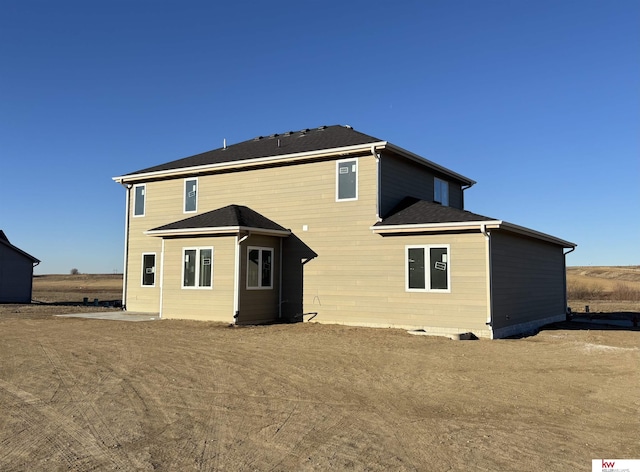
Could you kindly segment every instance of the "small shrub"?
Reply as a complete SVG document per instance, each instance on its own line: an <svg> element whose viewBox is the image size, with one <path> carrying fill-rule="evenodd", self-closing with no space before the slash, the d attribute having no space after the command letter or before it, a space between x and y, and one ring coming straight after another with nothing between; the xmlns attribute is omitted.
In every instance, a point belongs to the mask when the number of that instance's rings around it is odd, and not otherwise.
<svg viewBox="0 0 640 472"><path fill-rule="evenodd" d="M604 290L600 287L593 285L589 285L581 283L573 283L568 286L567 294L569 299L576 300L597 300L605 298L605 294Z"/></svg>
<svg viewBox="0 0 640 472"><path fill-rule="evenodd" d="M77 268L73 268L70 270L70 274L73 275L79 275L80 273L78 269Z"/></svg>
<svg viewBox="0 0 640 472"><path fill-rule="evenodd" d="M622 282L618 282L614 287L612 291L610 296L611 300L622 301L640 301L640 290Z"/></svg>

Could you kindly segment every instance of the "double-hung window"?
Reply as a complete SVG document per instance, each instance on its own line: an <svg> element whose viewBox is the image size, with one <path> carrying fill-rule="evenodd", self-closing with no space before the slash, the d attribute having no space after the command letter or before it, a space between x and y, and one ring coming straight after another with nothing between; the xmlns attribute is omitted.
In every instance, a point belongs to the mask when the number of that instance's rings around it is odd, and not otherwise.
<svg viewBox="0 0 640 472"><path fill-rule="evenodd" d="M444 206L449 206L449 193L448 182L444 180L438 178L434 178L434 202L442 204Z"/></svg>
<svg viewBox="0 0 640 472"><path fill-rule="evenodd" d="M273 256L274 252L272 248L254 247L248 247L247 268L247 289L273 289Z"/></svg>
<svg viewBox="0 0 640 472"><path fill-rule="evenodd" d="M138 184L133 186L134 198L134 216L136 217L145 215L145 202L146 184Z"/></svg>
<svg viewBox="0 0 640 472"><path fill-rule="evenodd" d="M448 245L422 245L420 246L406 246L406 291L450 292L450 249Z"/></svg>
<svg viewBox="0 0 640 472"><path fill-rule="evenodd" d="M213 247L206 248L184 248L183 253L183 288L212 288L213 258Z"/></svg>
<svg viewBox="0 0 640 472"><path fill-rule="evenodd" d="M184 184L184 213L191 213L197 211L197 196L198 178L192 178L190 179L185 179Z"/></svg>
<svg viewBox="0 0 640 472"><path fill-rule="evenodd" d="M142 256L142 286L151 287L155 287L156 257L156 253L144 253Z"/></svg>
<svg viewBox="0 0 640 472"><path fill-rule="evenodd" d="M349 159L347 160L340 160L336 162L336 201L342 201L357 200L358 196L358 179L357 175L358 171L358 159Z"/></svg>

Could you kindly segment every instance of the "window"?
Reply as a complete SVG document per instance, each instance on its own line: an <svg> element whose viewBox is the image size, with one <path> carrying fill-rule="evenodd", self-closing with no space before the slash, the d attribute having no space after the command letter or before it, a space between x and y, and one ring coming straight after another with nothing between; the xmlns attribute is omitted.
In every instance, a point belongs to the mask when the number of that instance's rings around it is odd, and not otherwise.
<svg viewBox="0 0 640 472"><path fill-rule="evenodd" d="M423 246L406 246L406 291L429 291L450 292L450 268L449 245L443 245L439 246L431 245Z"/></svg>
<svg viewBox="0 0 640 472"><path fill-rule="evenodd" d="M357 200L357 175L358 161L354 159L346 160L337 161L336 166L336 201L353 200Z"/></svg>
<svg viewBox="0 0 640 472"><path fill-rule="evenodd" d="M445 206L449 206L449 195L448 182L438 178L434 178L434 202L439 203Z"/></svg>
<svg viewBox="0 0 640 472"><path fill-rule="evenodd" d="M212 288L213 248L185 248L183 252L183 288Z"/></svg>
<svg viewBox="0 0 640 472"><path fill-rule="evenodd" d="M184 184L184 213L197 212L197 192L198 180L194 178L195 179L185 179Z"/></svg>
<svg viewBox="0 0 640 472"><path fill-rule="evenodd" d="M145 195L146 185L144 184L134 185L134 216L145 216Z"/></svg>
<svg viewBox="0 0 640 472"><path fill-rule="evenodd" d="M156 253L146 253L142 255L142 286L146 286L151 287L155 286L155 267Z"/></svg>
<svg viewBox="0 0 640 472"><path fill-rule="evenodd" d="M247 268L247 289L271 289L273 286L273 271L272 267L273 257L273 249L256 247L248 247Z"/></svg>

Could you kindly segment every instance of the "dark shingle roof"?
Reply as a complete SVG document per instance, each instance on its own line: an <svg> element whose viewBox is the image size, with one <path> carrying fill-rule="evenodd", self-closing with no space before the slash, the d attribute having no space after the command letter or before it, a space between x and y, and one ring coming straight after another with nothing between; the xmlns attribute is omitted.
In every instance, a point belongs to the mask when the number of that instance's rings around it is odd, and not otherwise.
<svg viewBox="0 0 640 472"><path fill-rule="evenodd" d="M17 247L10 243L6 235L3 230L0 230L0 244L2 244L21 254L32 261L34 263L40 263L41 261L34 257Z"/></svg>
<svg viewBox="0 0 640 472"><path fill-rule="evenodd" d="M143 169L127 174L127 175L170 170L258 158L292 154L355 145L380 142L377 138L361 133L347 126L334 125L298 131L259 137L235 144L163 164Z"/></svg>
<svg viewBox="0 0 640 472"><path fill-rule="evenodd" d="M231 205L221 208L175 222L155 228L149 231L156 231L179 230L205 228L242 227L280 231L288 231L287 229L246 206L234 205Z"/></svg>
<svg viewBox="0 0 640 472"><path fill-rule="evenodd" d="M412 197L405 197L388 216L373 226L398 225L463 222L478 221L490 221L495 219L466 211L422 200Z"/></svg>

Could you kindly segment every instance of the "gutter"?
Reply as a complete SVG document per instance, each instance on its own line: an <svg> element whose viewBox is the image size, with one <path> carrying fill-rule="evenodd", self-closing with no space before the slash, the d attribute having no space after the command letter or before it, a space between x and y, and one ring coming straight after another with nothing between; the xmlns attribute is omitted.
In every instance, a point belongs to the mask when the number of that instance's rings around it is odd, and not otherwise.
<svg viewBox="0 0 640 472"><path fill-rule="evenodd" d="M567 248L571 248L576 246L576 244L553 236L520 226L500 220L488 220L484 221L455 222L437 223L410 224L400 225L374 225L369 228L376 234L418 233L448 231L475 230L483 231L483 229L498 229L515 233L541 240Z"/></svg>
<svg viewBox="0 0 640 472"><path fill-rule="evenodd" d="M376 146L372 144L371 149L371 153L376 161L377 194L376 205L376 219L379 223L383 219L380 217L381 199L381 195L382 191L381 186L381 154L376 152Z"/></svg>
<svg viewBox="0 0 640 472"><path fill-rule="evenodd" d="M146 230L143 234L151 236L165 237L176 236L191 236L200 235L223 234L237 234L243 232L248 232L254 234L273 236L278 236L287 237L291 235L291 230L274 230L259 228L240 226L229 226L227 227L189 228L181 229L153 230Z"/></svg>
<svg viewBox="0 0 640 472"><path fill-rule="evenodd" d="M114 177L111 179L119 183L139 181L157 178L164 178L204 172L209 171L233 169L275 163L314 159L326 157L331 157L336 155L345 156L369 151L372 146L384 148L387 144L386 140L375 143L370 143L297 153L278 156L272 156L233 161L221 163L174 169L149 172Z"/></svg>

